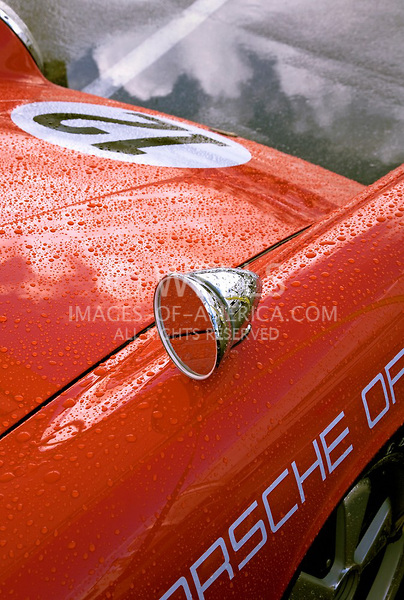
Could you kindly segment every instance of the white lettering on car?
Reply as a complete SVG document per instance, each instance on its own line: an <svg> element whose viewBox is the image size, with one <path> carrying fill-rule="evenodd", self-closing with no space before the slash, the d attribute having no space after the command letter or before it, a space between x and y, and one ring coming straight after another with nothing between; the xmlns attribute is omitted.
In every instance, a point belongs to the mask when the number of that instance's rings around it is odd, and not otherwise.
<svg viewBox="0 0 404 600"><path fill-rule="evenodd" d="M269 522L271 530L274 533L280 529L284 524L298 509L298 505L296 504L292 507L282 519L275 523L271 509L269 505L268 496L281 482L287 476L289 472L287 467L268 488L263 492L262 497L263 502L265 507Z"/></svg>
<svg viewBox="0 0 404 600"><path fill-rule="evenodd" d="M313 440L313 445L317 458L317 459L306 471L303 475L300 475L295 461L292 461L291 465L294 473L300 496L302 504L305 502L305 496L302 484L315 469L318 468L320 469L321 475L323 482L326 478L326 475L322 458L317 441L318 440Z"/></svg>
<svg viewBox="0 0 404 600"><path fill-rule="evenodd" d="M393 403L397 402L396 401L394 389L394 385L404 374L404 366L396 376L392 378L390 373L390 369L404 356L404 347L385 367L386 376L388 381Z"/></svg>
<svg viewBox="0 0 404 600"><path fill-rule="evenodd" d="M211 585L223 572L227 571L230 581L234 576L234 572L230 562L230 558L224 539L221 537L216 540L200 558L191 566L190 570L194 581L199 600L204 600L204 593ZM217 548L220 548L222 552L224 561L208 579L203 583L201 583L197 569Z"/></svg>
<svg viewBox="0 0 404 600"><path fill-rule="evenodd" d="M353 445L349 439L350 431L348 425L341 430L341 426L345 425L345 412L341 411L318 435L311 443L313 447L316 459L302 474L303 468L294 460L290 462L291 471L286 467L264 491L261 497L267 518L270 531L274 534L278 532L292 516L296 513L306 500L303 484L317 469L323 481L336 470L354 449ZM404 374L404 367L396 374L392 375L392 369L404 355L404 348L361 390L361 396L369 428L372 429L384 416L397 401L394 387ZM199 600L205 599L204 591L226 570L230 580L234 578L234 572L224 538L220 536L210 547L190 568L190 573L196 588ZM260 538L255 547L236 565L239 571L253 558L266 543L268 539L267 527L261 518L237 541L235 531L259 505L256 500L229 526L228 533L231 545L235 553L240 552L245 544L255 535L260 534ZM274 514L276 507L270 506L270 495L289 477L294 477L301 504L296 503L281 517ZM214 551L220 547L224 561L204 583L200 581L197 570ZM167 600L182 586L186 599L193 598L186 577L182 576L175 583L159 600ZM378 413L369 406L368 394L376 385L384 400L384 407ZM391 396L391 403L388 393L389 388ZM324 457L321 453L319 439ZM380 393L378 405L380 409Z"/></svg>
<svg viewBox="0 0 404 600"><path fill-rule="evenodd" d="M347 456L353 449L353 446L351 445L337 458L333 464L331 461L330 454L342 441L349 433L348 427L345 428L342 433L339 434L335 440L328 445L326 437L340 420L344 418L344 411L342 411L319 436L322 443L323 448L326 459L327 465L330 473L332 473Z"/></svg>
<svg viewBox="0 0 404 600"><path fill-rule="evenodd" d="M254 501L230 527L229 530L229 535L230 541L235 552L241 549L244 544L257 532L261 531L261 540L249 554L238 565L238 569L241 570L261 548L267 542L267 534L264 523L261 518L238 542L235 536L235 530L258 506L257 501Z"/></svg>
<svg viewBox="0 0 404 600"><path fill-rule="evenodd" d="M183 576L177 580L170 588L160 599L161 600L166 600L170 597L181 587L182 587L185 593L185 596L187 600L193 600L192 598L192 594L187 581L185 577Z"/></svg>
<svg viewBox="0 0 404 600"><path fill-rule="evenodd" d="M365 411L369 428L373 429L378 422L389 412L391 405L396 403L396 399L394 386L404 374L404 367L394 376L391 375L391 369L398 361L404 357L404 348L398 352L388 364L384 368L385 376L382 370L366 385L361 394L363 406ZM387 384L389 388L391 397L391 404L388 392ZM374 388L372 395L368 393ZM383 404L382 408L379 407Z"/></svg>
<svg viewBox="0 0 404 600"><path fill-rule="evenodd" d="M386 413L390 409L390 404L386 386L382 373L378 373L366 387L362 391L362 399L368 423L369 428L372 429L380 420ZM384 396L385 404L382 410L372 417L368 402L367 395L370 390L375 387L378 382L381 384Z"/></svg>

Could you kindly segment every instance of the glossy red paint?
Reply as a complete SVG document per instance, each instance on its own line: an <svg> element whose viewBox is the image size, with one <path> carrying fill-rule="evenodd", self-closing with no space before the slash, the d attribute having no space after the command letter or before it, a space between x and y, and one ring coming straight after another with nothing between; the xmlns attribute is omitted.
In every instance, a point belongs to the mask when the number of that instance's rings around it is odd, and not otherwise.
<svg viewBox="0 0 404 600"><path fill-rule="evenodd" d="M388 405L380 384L369 397L371 429L361 396L363 389L375 378L402 349L404 169L398 170L335 212L330 210L347 199L342 181L292 158L289 168L281 155L247 144L259 154L260 176L254 163L233 169L239 188L254 174L254 193L244 198L254 212L258 208L280 222L280 205L298 196L301 207L306 203L304 176L315 172L318 184L335 181L336 191L332 204L301 219L289 215L282 227L313 220L321 221L298 237L248 265L263 278L263 297L249 337L235 349L212 378L200 383L189 380L170 365L154 327L123 348L0 440L0 588L5 597L28 600L58 599L99 600L159 599L183 576L194 599L198 596L190 568L220 537L230 553L227 568L199 598L280 598L309 544L336 503L373 456L404 421L404 377L394 383L395 404L387 381ZM251 251L240 243L223 244L201 264L196 254L182 261L181 269L208 264L235 264L228 256L242 247L236 259L251 258L267 237L268 246L279 238L266 228L251 240ZM235 553L228 530L255 501L256 507L234 532L239 541L261 518L269 539L240 571L239 565L262 539L261 528ZM295 173L299 183L291 187L292 174L276 184L286 194L263 197L264 183L276 179L263 163L271 158ZM272 533L261 494L288 469L286 475L268 496L275 525L296 506L298 507L278 530ZM204 584L224 562L220 548L194 572ZM302 476L317 458L315 439L326 477L323 482L319 466L303 482L305 501L300 496L291 462ZM98 268L105 280L110 261L103 267L101 254L98 263L86 262L90 272ZM172 262L165 252L174 252L182 240L175 240L162 255L162 269ZM224 180L227 172L202 174L201 186L209 189L208 175ZM74 94L42 83L43 94ZM101 206L101 228L114 221ZM43 236L44 214L31 219ZM403 368L403 357L391 368L392 378ZM66 336L77 340L77 327L66 327ZM130 167L113 164L111 176ZM56 153L68 151L48 149L50 158L56 162ZM57 223L57 208L52 208L49 218ZM153 241L158 224L146 231ZM182 587L171 598L186 598ZM64 247L61 230L54 242ZM93 236L97 236L95 219L90 225ZM340 440L333 451L328 450L340 434ZM86 286L90 299L99 297ZM119 289L108 301L121 298ZM116 218L122 216L115 198ZM127 250L118 255L121 261L128 256ZM196 185L197 174L192 173L192 185ZM316 320L316 306L323 317ZM151 316L145 299L145 315ZM96 190L96 179L88 180Z"/></svg>
<svg viewBox="0 0 404 600"><path fill-rule="evenodd" d="M44 79L20 43L2 22L0 33L7 49L0 92L2 111L0 134L0 166L3 191L0 197L0 275L2 283L0 314L2 385L0 391L0 431L6 430L34 408L152 322L152 298L155 286L162 275L170 271L185 271L224 264L236 266L292 233L316 221L350 199L362 186L312 165L250 142L241 141L254 156L246 165L222 169L186 169L154 167L98 158L51 144L25 133L11 121L10 113L16 107L29 102L70 100L114 106L119 104L54 86ZM15 67L20 76L12 78L6 74Z"/></svg>
<svg viewBox="0 0 404 600"><path fill-rule="evenodd" d="M7 25L2 21L0 21L0 86L3 88L8 86L10 82L16 83L23 80L25 85L29 85L42 84L44 80L34 61L21 42Z"/></svg>
<svg viewBox="0 0 404 600"><path fill-rule="evenodd" d="M231 356L209 380L196 384L170 365L154 330L136 340L1 441L0 454L5 463L0 477L4 520L2 551L3 588L18 598L160 598L181 575L186 577L194 598L197 594L188 569L221 536L226 542L235 576L231 581L226 570L206 592L205 598L264 598L279 598L316 532L340 497L380 447L404 421L403 378L394 386L397 400L373 428L369 428L360 392L402 348L402 308L404 280L402 270L403 172L379 191L367 194L305 235L249 265L264 277L264 294L251 336L232 351ZM261 518L266 524L268 542L239 573L237 566L260 541L259 532L237 553L231 550L228 528L256 500L259 505L237 532L238 540ZM274 521L278 522L296 503L298 509L276 533L271 533L260 495L287 468L287 476L270 497ZM306 500L302 504L290 464L295 461L301 475L316 459L314 439L320 446L326 474L324 482L317 467L303 484ZM293 320L291 309L313 305L337 308L337 321ZM340 415L340 419L324 438L328 447L348 426L349 432L330 454L331 465L352 445L352 450L331 474L318 436ZM224 561L220 551L197 572L204 582ZM374 421L383 408L377 395L369 400ZM275 342L264 339L271 326L281 330ZM403 358L394 366L394 375L403 367ZM282 265L266 272L269 264L280 261ZM284 290L280 298L274 297L274 290ZM284 320L274 317L280 310Z"/></svg>

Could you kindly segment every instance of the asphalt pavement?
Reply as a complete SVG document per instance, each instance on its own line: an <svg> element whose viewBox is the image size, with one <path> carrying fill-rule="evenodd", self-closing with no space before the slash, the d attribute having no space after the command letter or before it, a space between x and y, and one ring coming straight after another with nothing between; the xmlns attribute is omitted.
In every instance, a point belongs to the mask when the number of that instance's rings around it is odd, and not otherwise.
<svg viewBox="0 0 404 600"><path fill-rule="evenodd" d="M393 0L383 3L378 0L156 0L56 0L7 0L29 26L40 46L51 78L64 81L68 86L179 116L235 133L300 157L366 184L370 183L404 161L404 2Z"/></svg>

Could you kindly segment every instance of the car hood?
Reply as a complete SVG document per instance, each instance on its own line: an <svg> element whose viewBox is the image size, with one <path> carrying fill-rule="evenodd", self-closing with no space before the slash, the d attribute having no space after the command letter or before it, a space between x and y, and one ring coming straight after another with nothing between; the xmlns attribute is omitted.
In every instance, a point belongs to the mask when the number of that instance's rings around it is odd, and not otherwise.
<svg viewBox="0 0 404 600"><path fill-rule="evenodd" d="M0 428L4 431L153 322L152 299L156 282L169 271L184 271L221 265L236 266L322 217L351 198L362 186L307 163L253 143L236 139L253 157L243 165L222 168L174 168L135 164L89 155L42 140L24 131L12 122L11 113L17 106L40 101L71 101L113 106L118 104L53 86L35 72L35 77L18 79L0 84L0 159L2 193L0 199Z"/></svg>

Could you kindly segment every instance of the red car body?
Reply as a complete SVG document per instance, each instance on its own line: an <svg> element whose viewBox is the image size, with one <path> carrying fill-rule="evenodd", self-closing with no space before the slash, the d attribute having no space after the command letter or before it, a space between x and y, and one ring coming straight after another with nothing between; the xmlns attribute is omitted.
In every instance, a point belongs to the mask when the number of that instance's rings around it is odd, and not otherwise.
<svg viewBox="0 0 404 600"><path fill-rule="evenodd" d="M10 116L14 108L34 102L73 102L122 107L117 103L55 86L45 80L24 47L7 26L0 22L1 76L0 166L2 173L0 240L0 409L2 436L0 442L0 588L2 596L20 600L69 599L280 598L317 533L348 488L404 421L403 279L404 170L400 168L368 188L300 160L250 142L236 139L253 157L242 165L214 169L160 167L100 158L42 140L18 128ZM262 277L263 291L250 335L235 348L211 378L201 382L190 380L171 364L153 325L152 300L156 281L169 271L244 265Z"/></svg>

